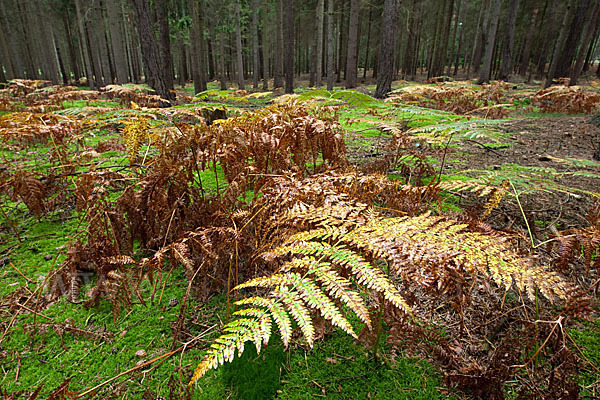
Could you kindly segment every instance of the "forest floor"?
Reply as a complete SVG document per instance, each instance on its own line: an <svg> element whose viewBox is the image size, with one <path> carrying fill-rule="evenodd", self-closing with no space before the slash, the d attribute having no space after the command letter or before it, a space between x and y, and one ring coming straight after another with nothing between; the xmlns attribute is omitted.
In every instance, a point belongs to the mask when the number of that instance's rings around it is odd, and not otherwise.
<svg viewBox="0 0 600 400"><path fill-rule="evenodd" d="M574 398L577 394L591 398L600 396L600 324L597 319L600 233L600 162L592 158L600 142L600 129L589 121L600 110L600 90L594 84L582 88L554 87L548 92L535 85L496 83L482 88L467 82L421 84L398 81L386 102L370 98L371 85L355 91L298 89L295 95L212 89L191 98L189 87L179 93L177 106L156 109L157 100L141 86L116 86L103 93L47 87L44 83L21 81L0 92L0 360L0 399L66 398L191 399L402 399L471 398L480 395L532 398ZM230 316L229 284L215 274L216 287L203 285L209 278L196 283L185 268L170 267L139 279L124 300L99 281L115 276L115 270L100 278L99 267L81 268L95 263L84 258L95 228L91 204L97 194L108 205L117 205L127 186L140 187L165 150L158 147L162 136L192 126L223 116L213 110L225 109L228 117L250 117L285 102L312 110L331 106L326 117L318 113L305 118L333 118L345 142L344 158L359 173L379 173L394 181L423 188L437 184L438 197L418 205L418 210L468 221L472 216L488 228L515 238L520 252L556 269L588 295L594 311L586 320L540 298L531 304L514 287L510 292L474 278L467 283L474 292L469 315L418 290L411 292L424 320L408 329L401 318L383 319L381 339L365 329L356 340L326 324L315 322L317 341L313 347L296 340L286 351L280 339L275 339L258 354L249 344L243 356L209 373L192 386L187 385L199 362ZM203 196L221 196L229 187L227 169L213 159L190 173L199 178ZM145 248L137 238L129 254L138 262L171 240L169 229L182 221L171 211L162 221L161 242ZM82 199L78 193L89 183L85 177L98 175L111 170L110 184ZM129 138L123 138L123 126L138 126L140 120L150 121L134 151ZM254 201L250 186L246 200L234 199L229 211L232 220ZM307 176L322 171L324 154L301 166ZM77 266L76 290L55 277ZM580 235L593 238L565 247L556 237ZM417 212L408 208L399 211L401 216ZM375 202L374 206L385 211L389 205ZM479 297L478 290L488 291L488 297ZM107 207L105 224L112 224Z"/></svg>

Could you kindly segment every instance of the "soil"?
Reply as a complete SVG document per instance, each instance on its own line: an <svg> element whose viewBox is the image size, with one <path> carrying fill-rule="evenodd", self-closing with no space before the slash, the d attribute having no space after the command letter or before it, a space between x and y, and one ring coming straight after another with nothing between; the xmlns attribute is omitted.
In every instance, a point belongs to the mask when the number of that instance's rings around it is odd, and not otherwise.
<svg viewBox="0 0 600 400"><path fill-rule="evenodd" d="M593 161L593 155L600 143L600 129L588 123L589 117L569 117L561 116L514 120L508 120L499 127L509 135L504 144L495 148L486 147L484 141L472 140L461 142L459 146L448 148L445 152L444 171L475 169L499 169L502 164L516 164L524 166L545 169L553 168L557 173L577 171L600 175L600 166L578 164L577 166L561 160L572 159ZM524 211L528 218L535 237L540 241L546 240L554 231L577 227L589 226L586 218L594 203L594 197L579 194L575 191L566 194L558 190L518 196ZM373 165L384 157L387 145L391 143L391 139L387 137L373 137L367 138L357 135L355 139L348 144L348 155L352 164L359 166ZM491 225L499 229L517 229L527 236L527 228L520 209L513 196L504 200L490 219ZM565 175L554 181L562 186L596 193L600 191L600 180L592 177ZM425 148L423 154L435 158L434 170L438 171L444 157L444 150ZM542 227L536 225L535 221L542 223Z"/></svg>

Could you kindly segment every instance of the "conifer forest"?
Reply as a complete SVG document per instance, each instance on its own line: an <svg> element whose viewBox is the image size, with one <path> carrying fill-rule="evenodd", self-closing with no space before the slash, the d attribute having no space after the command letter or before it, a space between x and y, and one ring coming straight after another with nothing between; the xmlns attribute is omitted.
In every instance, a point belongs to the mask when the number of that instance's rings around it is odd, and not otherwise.
<svg viewBox="0 0 600 400"><path fill-rule="evenodd" d="M241 400L352 399L599 399L600 389L600 0L0 0L0 400L143 399L237 399Z"/></svg>

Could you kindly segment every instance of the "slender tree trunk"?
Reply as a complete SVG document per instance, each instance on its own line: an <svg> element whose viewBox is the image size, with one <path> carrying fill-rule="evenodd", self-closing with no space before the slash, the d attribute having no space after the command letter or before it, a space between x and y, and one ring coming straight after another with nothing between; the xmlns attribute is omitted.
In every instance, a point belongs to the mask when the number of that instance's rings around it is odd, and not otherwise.
<svg viewBox="0 0 600 400"><path fill-rule="evenodd" d="M293 8L294 4L294 0L285 0L285 18L286 22L285 31L285 54L286 58L285 67L285 77L286 75L285 90L286 93L293 93L294 85L294 12Z"/></svg>
<svg viewBox="0 0 600 400"><path fill-rule="evenodd" d="M480 84L489 82L491 75L491 70L498 26L502 2L502 0L493 0L493 8L485 46L485 54L483 63L477 83Z"/></svg>
<svg viewBox="0 0 600 400"><path fill-rule="evenodd" d="M6 62L12 66L12 74L14 78L19 78L24 76L24 64L20 53L18 50L18 46L17 33L9 28L8 21L4 4L1 0L0 2L0 31L4 33L6 48L8 52L7 58L5 58Z"/></svg>
<svg viewBox="0 0 600 400"><path fill-rule="evenodd" d="M192 77L194 84L194 92L197 93L207 90L205 70L205 64L203 61L202 47L203 19L200 13L197 0L189 0L189 3L192 22L190 33L191 39L191 57Z"/></svg>
<svg viewBox="0 0 600 400"><path fill-rule="evenodd" d="M394 73L394 62L397 45L396 46L398 23L398 10L399 0L385 0L384 5L384 9L382 29L381 45L379 53L379 62L377 82L375 97L382 98L391 90L391 85Z"/></svg>
<svg viewBox="0 0 600 400"><path fill-rule="evenodd" d="M531 55L531 47L533 40L539 8L540 7L536 6L533 11L530 24L525 38L519 71L519 75L523 76L523 77L527 75L527 71L529 66Z"/></svg>
<svg viewBox="0 0 600 400"><path fill-rule="evenodd" d="M550 87L555 76L562 51L564 47L567 35L568 26L568 22L570 19L570 14L571 4L572 3L568 2L566 7L567 7L563 17L563 21L561 25L560 33L555 46L550 67L544 87L545 88Z"/></svg>
<svg viewBox="0 0 600 400"><path fill-rule="evenodd" d="M502 57L502 63L500 69L498 78L502 80L507 80L512 71L512 65L514 46L515 30L517 13L519 5L519 0L510 0L509 6L508 17L505 34Z"/></svg>
<svg viewBox="0 0 600 400"><path fill-rule="evenodd" d="M120 26L120 18L119 14L120 8L120 0L105 0L106 4L112 49L113 59L116 72L116 82L119 84L127 83L129 79L127 68L126 54L123 48L123 41Z"/></svg>
<svg viewBox="0 0 600 400"><path fill-rule="evenodd" d="M173 97L172 91L173 89L172 71L164 68L161 62L161 55L155 39L153 25L150 16L150 4L145 0L131 0L135 12L137 29L139 34L143 59L145 68L147 81L152 83L149 85L161 96L172 101Z"/></svg>
<svg viewBox="0 0 600 400"><path fill-rule="evenodd" d="M235 29L236 27L236 47L238 86L241 91L245 88L244 81L244 74L242 46L241 27L240 5L239 2L241 0L235 0L234 7Z"/></svg>
<svg viewBox="0 0 600 400"><path fill-rule="evenodd" d="M468 72L469 75L472 66L473 73L477 73L480 70L484 47L487 41L488 27L488 23L491 9L490 2L495 0L482 0L482 7L480 17L483 15L483 21L480 26L478 24L478 33L474 42L475 44Z"/></svg>
<svg viewBox="0 0 600 400"><path fill-rule="evenodd" d="M221 90L226 90L227 88L226 72L225 59L225 52L224 39L225 33L222 29L218 34L219 38L218 44L220 73L220 86Z"/></svg>
<svg viewBox="0 0 600 400"><path fill-rule="evenodd" d="M461 54L463 50L463 41L465 29L465 20L466 10L463 9L461 16L460 31L458 41L458 48L455 56L453 76L456 76L458 71ZM466 53L464 57L465 59L466 57Z"/></svg>
<svg viewBox="0 0 600 400"><path fill-rule="evenodd" d="M110 66L110 60L106 35L106 30L104 20L102 3L101 0L97 0L97 4L94 4L93 11L94 19L93 24L96 41L96 47L98 54L104 84L113 84L113 78Z"/></svg>
<svg viewBox="0 0 600 400"><path fill-rule="evenodd" d="M366 80L367 73L369 66L369 53L371 37L372 16L373 10L373 5L370 5L369 10L368 24L367 33L367 38L365 52L364 68L363 73L363 81Z"/></svg>
<svg viewBox="0 0 600 400"><path fill-rule="evenodd" d="M75 4L78 24L80 44L85 66L86 72L86 77L88 84L92 90L95 88L93 75L91 63L88 50L83 17L81 9L80 0L75 0Z"/></svg>
<svg viewBox="0 0 600 400"><path fill-rule="evenodd" d="M268 37L269 37L268 32L268 11L268 4L270 4L269 0L263 0L263 8L262 17L263 25L262 30L263 64L263 90L268 90L269 84L268 85L269 77L269 58L270 60L269 49L270 49Z"/></svg>
<svg viewBox="0 0 600 400"><path fill-rule="evenodd" d="M556 37L558 20L558 11L560 3L560 0L554 0L551 6L549 4L549 0L547 1L545 13L549 14L548 19L544 18L541 25L543 30L538 40L543 40L543 44L540 49L539 56L537 62L537 77L541 79L544 76L547 62L548 56L552 57L552 50L551 46Z"/></svg>
<svg viewBox="0 0 600 400"><path fill-rule="evenodd" d="M349 21L349 25L347 51L346 76L346 88L354 88L357 84L357 59L358 37L358 32L360 8L360 0L351 0Z"/></svg>
<svg viewBox="0 0 600 400"><path fill-rule="evenodd" d="M275 0L276 12L276 46L274 58L274 64L275 68L274 77L274 86L275 88L283 86L283 80L282 82L283 72L284 55L283 34L283 18L284 20L283 11L283 4L284 0Z"/></svg>
<svg viewBox="0 0 600 400"><path fill-rule="evenodd" d="M584 29L586 18L590 13L590 0L580 0L579 5L575 11L565 43L562 49L555 74L555 77L563 77L570 76L572 68L572 64L575 57L582 34Z"/></svg>
<svg viewBox="0 0 600 400"><path fill-rule="evenodd" d="M333 90L334 76L335 67L334 38L334 0L328 0L327 21L327 90Z"/></svg>
<svg viewBox="0 0 600 400"><path fill-rule="evenodd" d="M160 62L163 69L164 78L168 87L172 89L174 84L173 80L174 74L171 51L170 35L170 31L168 15L168 0L154 0L155 6L156 18L158 26L159 36L159 46ZM169 99L173 99L172 95Z"/></svg>
<svg viewBox="0 0 600 400"><path fill-rule="evenodd" d="M447 67L447 71L446 75L450 75L452 67L452 63L454 59L456 44L456 38L458 31L459 21L461 20L462 0L458 0L458 2L454 24L452 35L450 41L450 54L448 58L449 61Z"/></svg>
<svg viewBox="0 0 600 400"><path fill-rule="evenodd" d="M579 53L578 55L570 77L571 77L569 85L576 85L582 69L587 53L588 48L592 39L592 35L595 31L597 26L597 21L600 5L600 1L596 1L593 6L592 12L587 25L585 32L584 37L580 46Z"/></svg>
<svg viewBox="0 0 600 400"><path fill-rule="evenodd" d="M253 45L253 88L258 90L259 86L260 65L259 52L259 46L258 23L258 13L260 9L260 5L259 0L253 0L252 11L252 16L251 21L252 25Z"/></svg>

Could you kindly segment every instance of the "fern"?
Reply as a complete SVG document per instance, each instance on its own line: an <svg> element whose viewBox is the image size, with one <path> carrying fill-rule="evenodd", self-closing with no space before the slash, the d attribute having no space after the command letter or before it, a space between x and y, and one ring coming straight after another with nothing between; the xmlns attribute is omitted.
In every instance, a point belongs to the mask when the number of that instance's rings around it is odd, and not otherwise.
<svg viewBox="0 0 600 400"><path fill-rule="evenodd" d="M238 301L236 305L245 307L233 314L239 317L224 326L224 333L215 341L198 366L190 382L194 383L210 369L232 360L236 349L239 355L244 351L244 342L253 341L258 352L267 343L272 333L270 324L274 321L285 345L290 342L291 320L295 321L307 343L312 346L314 339L314 328L310 313L317 313L334 325L352 336L356 335L344 312L344 306L370 328L370 317L360 292L376 292L397 309L409 316L413 311L394 284L392 277L399 276L406 284L418 286L430 294L456 295L456 273L463 277L461 282L481 276L508 290L514 286L534 301L536 288L551 301L558 299L573 302L573 297L582 296L559 275L542 266L536 266L512 250L506 237L469 231L466 226L453 220L426 214L414 217L386 218L375 216L362 223L357 219L349 224L330 212L328 207L303 209L287 217L293 220L317 221L323 226L293 234L282 245L264 255L269 260L286 260L278 272L270 276L256 278L237 286L235 290L255 288L267 293ZM579 311L585 312L588 304L584 300L579 299ZM389 272L384 271L380 259L389 263ZM314 217L328 215L330 219Z"/></svg>
<svg viewBox="0 0 600 400"><path fill-rule="evenodd" d="M122 130L123 138L127 151L130 164L135 163L139 149L148 136L148 131L150 127L150 124L146 118L138 117L137 118L126 122Z"/></svg>

